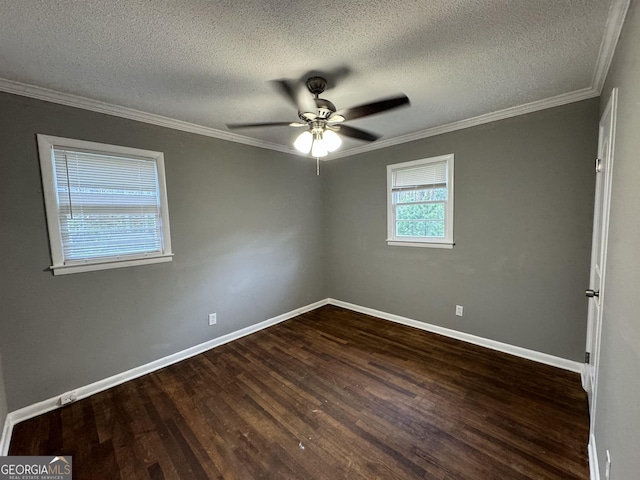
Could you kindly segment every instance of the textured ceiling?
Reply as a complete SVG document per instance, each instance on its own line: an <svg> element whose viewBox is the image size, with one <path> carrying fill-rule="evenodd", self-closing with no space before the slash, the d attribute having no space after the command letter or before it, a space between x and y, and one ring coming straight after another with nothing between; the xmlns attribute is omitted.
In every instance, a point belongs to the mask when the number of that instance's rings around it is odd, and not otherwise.
<svg viewBox="0 0 640 480"><path fill-rule="evenodd" d="M411 100L413 106L348 123L353 126L380 133L389 140L454 122L577 91L594 90L601 46L607 35L607 19L614 0L524 0L318 1L90 0L0 0L0 78L145 112L226 132L225 123L297 120L296 111L272 87L267 80L304 77L310 71L327 73L333 86L322 95L341 108L404 92ZM287 126L240 131L241 135L289 148L298 131ZM363 144L350 139L343 145L343 153Z"/></svg>

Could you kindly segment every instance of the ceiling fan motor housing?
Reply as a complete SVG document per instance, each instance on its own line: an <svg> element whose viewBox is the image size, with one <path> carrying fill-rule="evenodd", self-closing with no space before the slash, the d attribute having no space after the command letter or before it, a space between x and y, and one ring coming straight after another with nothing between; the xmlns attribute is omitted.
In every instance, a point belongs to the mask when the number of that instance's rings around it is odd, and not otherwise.
<svg viewBox="0 0 640 480"><path fill-rule="evenodd" d="M322 118L326 118L330 115L336 111L335 105L331 102L327 100L319 98L316 98L315 101L318 108L318 115Z"/></svg>
<svg viewBox="0 0 640 480"><path fill-rule="evenodd" d="M309 122L319 118L323 119L327 119L331 115L336 112L336 108L333 103L325 99L319 98L314 99L317 109L315 112L299 112L299 118L303 121Z"/></svg>

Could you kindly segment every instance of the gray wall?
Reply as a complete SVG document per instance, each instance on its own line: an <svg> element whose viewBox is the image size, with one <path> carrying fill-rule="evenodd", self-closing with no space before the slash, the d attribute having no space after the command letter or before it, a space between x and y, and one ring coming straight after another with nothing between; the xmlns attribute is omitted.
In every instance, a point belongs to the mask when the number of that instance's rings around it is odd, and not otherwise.
<svg viewBox="0 0 640 480"><path fill-rule="evenodd" d="M0 219L2 224L0 299L2 307L0 334L8 407L11 411L127 370L327 297L322 274L321 178L316 177L314 162L297 157L17 96L0 93ZM48 134L164 152L173 249L175 256L174 262L53 277L47 268L51 264L36 144L36 133ZM217 311L218 326L208 327L206 315Z"/></svg>
<svg viewBox="0 0 640 480"><path fill-rule="evenodd" d="M143 364L329 296L373 308L579 361L584 350L586 306L582 291L587 283L593 194L592 160L596 147L597 100L582 102L323 164L321 177L316 177L314 163L301 158L7 94L0 94L0 207L2 260L0 339L8 406L11 411ZM174 262L54 277L47 269L50 259L35 134L41 133L162 151L165 155ZM452 251L386 246L386 164L453 152L456 156L456 247ZM219 325L212 327L206 325L206 313L218 312ZM465 305L465 318L454 317L454 304Z"/></svg>
<svg viewBox="0 0 640 480"><path fill-rule="evenodd" d="M1 353L0 351L0 438L2 434L8 410L6 398L6 392L3 373Z"/></svg>
<svg viewBox="0 0 640 480"><path fill-rule="evenodd" d="M326 277L330 297L518 346L581 362L584 356L587 310L584 290L588 282L594 188L593 160L597 149L598 99L593 99L330 162L325 167L325 214L327 253ZM449 153L455 153L455 213L453 250L386 246L386 165ZM465 317L455 317L455 304L465 306Z"/></svg>
<svg viewBox="0 0 640 480"><path fill-rule="evenodd" d="M638 372L640 365L640 297L637 292L640 282L640 65L640 4L632 2L603 93L601 106L603 110L614 86L619 88L617 123L614 158L608 254L606 273L606 291L604 301L601 354L595 423L595 433L599 459L600 478L604 479L606 449L610 450L612 461L611 480L622 480L638 478L640 470L640 376Z"/></svg>

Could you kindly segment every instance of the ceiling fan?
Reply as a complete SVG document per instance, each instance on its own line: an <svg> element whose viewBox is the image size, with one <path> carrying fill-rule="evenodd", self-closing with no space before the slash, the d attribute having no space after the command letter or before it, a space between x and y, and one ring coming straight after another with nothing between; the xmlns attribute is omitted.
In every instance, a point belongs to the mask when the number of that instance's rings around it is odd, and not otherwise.
<svg viewBox="0 0 640 480"><path fill-rule="evenodd" d="M369 142L378 140L381 136L361 129L345 125L344 122L372 115L410 104L408 97L404 94L398 96L340 110L336 110L334 103L320 97L327 87L327 80L320 76L312 76L304 83L285 79L272 81L278 89L297 109L300 122L278 122L227 124L228 129L235 129L261 127L284 126L307 128L297 138L294 143L295 148L304 153L308 153L317 158L326 156L329 152L334 151L341 145L342 141L339 135ZM304 84L313 97L309 96L304 89Z"/></svg>

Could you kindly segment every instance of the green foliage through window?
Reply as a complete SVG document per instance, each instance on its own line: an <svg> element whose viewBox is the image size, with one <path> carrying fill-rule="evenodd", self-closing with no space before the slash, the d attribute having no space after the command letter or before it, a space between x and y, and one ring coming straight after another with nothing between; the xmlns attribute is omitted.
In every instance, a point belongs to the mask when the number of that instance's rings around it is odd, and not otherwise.
<svg viewBox="0 0 640 480"><path fill-rule="evenodd" d="M447 188L427 188L429 189L398 191L393 193L396 210L396 237L424 237L445 238L445 203L447 196Z"/></svg>

